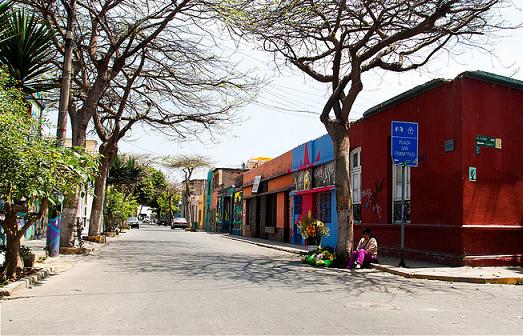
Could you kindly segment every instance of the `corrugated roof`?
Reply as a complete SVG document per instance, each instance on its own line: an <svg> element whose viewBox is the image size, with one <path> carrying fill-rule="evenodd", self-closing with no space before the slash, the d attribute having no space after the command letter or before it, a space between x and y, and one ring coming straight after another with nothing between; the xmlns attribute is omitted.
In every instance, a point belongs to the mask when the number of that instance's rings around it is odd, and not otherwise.
<svg viewBox="0 0 523 336"><path fill-rule="evenodd" d="M430 90L434 88L449 82L449 80L441 79L435 79L415 87L398 95L379 104L373 107L368 110L363 114L363 118L366 118L411 98L417 96Z"/></svg>
<svg viewBox="0 0 523 336"><path fill-rule="evenodd" d="M523 81L512 78L491 73L482 71L466 71L457 76L456 79L465 78L470 78L489 82L521 90L523 90Z"/></svg>

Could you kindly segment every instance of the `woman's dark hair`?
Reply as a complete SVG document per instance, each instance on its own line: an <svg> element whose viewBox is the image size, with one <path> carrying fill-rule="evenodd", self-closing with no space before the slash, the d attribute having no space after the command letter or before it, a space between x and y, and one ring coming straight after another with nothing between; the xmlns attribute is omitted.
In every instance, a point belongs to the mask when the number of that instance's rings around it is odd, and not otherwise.
<svg viewBox="0 0 523 336"><path fill-rule="evenodd" d="M368 234L366 235L372 236L372 233L370 228L366 227L365 227L362 232L364 234Z"/></svg>

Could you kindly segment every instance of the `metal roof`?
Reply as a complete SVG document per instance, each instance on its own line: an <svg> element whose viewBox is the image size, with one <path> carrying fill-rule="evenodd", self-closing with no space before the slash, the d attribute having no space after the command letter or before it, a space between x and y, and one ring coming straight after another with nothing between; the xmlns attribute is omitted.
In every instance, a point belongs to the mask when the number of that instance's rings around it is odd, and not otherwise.
<svg viewBox="0 0 523 336"><path fill-rule="evenodd" d="M458 75L452 80L441 79L441 78L432 80L406 91L371 108L364 112L363 118L367 118L384 110L433 89L446 83L464 78L480 80L521 90L523 90L523 81L483 71L467 71Z"/></svg>

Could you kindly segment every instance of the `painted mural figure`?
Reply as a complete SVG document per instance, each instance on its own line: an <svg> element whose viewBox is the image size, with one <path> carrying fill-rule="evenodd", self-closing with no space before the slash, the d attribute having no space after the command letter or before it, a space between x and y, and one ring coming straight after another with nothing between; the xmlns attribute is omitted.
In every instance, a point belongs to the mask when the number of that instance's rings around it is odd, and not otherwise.
<svg viewBox="0 0 523 336"><path fill-rule="evenodd" d="M377 262L378 248L377 241L375 237L374 238L370 229L366 227L363 230L363 236L360 240L355 251L352 252L348 265L349 269L366 267L370 265L370 263Z"/></svg>

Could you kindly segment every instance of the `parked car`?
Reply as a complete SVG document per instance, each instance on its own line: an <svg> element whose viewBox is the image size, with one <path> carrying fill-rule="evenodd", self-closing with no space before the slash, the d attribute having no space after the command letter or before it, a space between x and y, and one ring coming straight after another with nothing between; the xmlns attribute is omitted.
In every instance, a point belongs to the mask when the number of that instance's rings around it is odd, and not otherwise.
<svg viewBox="0 0 523 336"><path fill-rule="evenodd" d="M128 226L131 228L135 228L139 229L140 222L137 217L129 217L127 220Z"/></svg>
<svg viewBox="0 0 523 336"><path fill-rule="evenodd" d="M162 225L167 226L167 218L165 217L160 217L160 218L157 223L158 225Z"/></svg>
<svg viewBox="0 0 523 336"><path fill-rule="evenodd" d="M177 218L174 218L171 224L171 229L180 228L184 228L184 229L188 227L188 223L186 219L181 217Z"/></svg>
<svg viewBox="0 0 523 336"><path fill-rule="evenodd" d="M143 213L138 215L138 219L143 223L149 223L151 222L150 218L147 214L143 214Z"/></svg>

